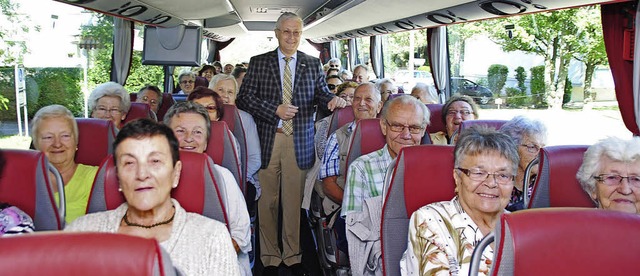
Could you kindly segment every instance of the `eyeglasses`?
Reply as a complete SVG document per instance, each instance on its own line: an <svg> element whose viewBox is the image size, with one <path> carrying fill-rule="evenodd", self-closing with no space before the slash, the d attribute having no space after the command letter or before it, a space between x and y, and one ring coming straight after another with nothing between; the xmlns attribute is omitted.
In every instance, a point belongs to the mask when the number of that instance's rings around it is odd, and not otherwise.
<svg viewBox="0 0 640 276"><path fill-rule="evenodd" d="M466 169L458 167L457 169L465 174L473 181L479 182L483 182L488 179L489 175L493 175L494 181L500 185L513 185L514 175L503 173L502 172L490 173L483 171Z"/></svg>
<svg viewBox="0 0 640 276"><path fill-rule="evenodd" d="M386 91L381 91L381 95L389 95L393 94L394 90L384 90Z"/></svg>
<svg viewBox="0 0 640 276"><path fill-rule="evenodd" d="M397 124L390 124L389 122L385 121L385 122L389 127L390 130L394 132L403 132L405 128L407 128L411 134L420 134L424 128L425 127L413 125L412 126Z"/></svg>
<svg viewBox="0 0 640 276"><path fill-rule="evenodd" d="M337 64L330 64L329 67L332 68L338 68L341 66Z"/></svg>
<svg viewBox="0 0 640 276"><path fill-rule="evenodd" d="M108 113L112 115L116 115L122 112L121 111L119 108L115 108L107 109L106 107L100 106L96 108L95 111L100 114L106 114Z"/></svg>
<svg viewBox="0 0 640 276"><path fill-rule="evenodd" d="M157 100L153 99L149 100L149 97L147 96L143 96L142 99L145 102L150 104L151 105L156 105L158 104Z"/></svg>
<svg viewBox="0 0 640 276"><path fill-rule="evenodd" d="M450 110L448 111L447 112L447 116L457 116L455 115L460 114L462 116L467 116L471 114L472 112L468 110Z"/></svg>
<svg viewBox="0 0 640 276"><path fill-rule="evenodd" d="M276 30L278 30L282 33L283 33L287 36L299 37L300 36L302 32L301 31L297 31L283 30L285 31L278 29Z"/></svg>
<svg viewBox="0 0 640 276"><path fill-rule="evenodd" d="M192 80L183 80L185 81L180 81L180 84L192 84L195 82Z"/></svg>
<svg viewBox="0 0 640 276"><path fill-rule="evenodd" d="M519 146L525 147L529 153L538 153L541 147L538 146L534 144L522 144Z"/></svg>
<svg viewBox="0 0 640 276"><path fill-rule="evenodd" d="M619 175L613 174L603 174L596 176L592 177L598 181L602 182L606 185L611 186L619 185L622 181L623 179L627 179L629 185L636 187L640 187L640 176L628 176L624 177Z"/></svg>
<svg viewBox="0 0 640 276"><path fill-rule="evenodd" d="M217 112L217 107L214 105L209 105L207 106L204 107L209 111L207 112Z"/></svg>
<svg viewBox="0 0 640 276"><path fill-rule="evenodd" d="M338 87L334 84L327 84L328 88L331 90L337 89L335 88Z"/></svg>

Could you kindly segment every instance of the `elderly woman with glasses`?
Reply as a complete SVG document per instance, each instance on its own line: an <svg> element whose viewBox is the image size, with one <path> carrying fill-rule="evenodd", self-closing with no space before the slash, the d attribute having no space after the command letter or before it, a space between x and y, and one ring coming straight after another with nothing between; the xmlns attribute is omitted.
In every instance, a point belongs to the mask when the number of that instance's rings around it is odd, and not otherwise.
<svg viewBox="0 0 640 276"><path fill-rule="evenodd" d="M108 82L99 85L92 91L88 99L88 107L91 112L91 117L102 119L111 120L116 128L120 130L123 121L126 117L131 104L129 94L122 85L114 82Z"/></svg>
<svg viewBox="0 0 640 276"><path fill-rule="evenodd" d="M194 89L196 85L195 86L196 78L197 78L196 73L189 71L184 71L178 76L180 91L176 93L179 94L184 94L189 95Z"/></svg>
<svg viewBox="0 0 640 276"><path fill-rule="evenodd" d="M437 202L424 206L413 213L409 221L408 246L401 260L401 270L403 275L423 275L444 274L469 275L470 260L475 246L493 229L509 202L514 184L514 178L519 160L517 149L511 138L504 134L488 128L473 127L463 131L454 150L454 163L453 176L456 186L455 190L456 196L450 201ZM487 275L493 257L493 250L488 246L482 254L480 271Z"/></svg>
<svg viewBox="0 0 640 276"><path fill-rule="evenodd" d="M359 84L353 81L345 81L345 82L339 85L338 86L336 95L346 101L348 106L352 105L354 94L356 89L358 85Z"/></svg>
<svg viewBox="0 0 640 276"><path fill-rule="evenodd" d="M450 144L455 144L454 134L456 134L462 122L468 120L473 120L478 119L478 107L471 97L464 95L453 95L444 105L442 111L442 120L445 124L446 130L430 134L433 144L439 144L443 145Z"/></svg>
<svg viewBox="0 0 640 276"><path fill-rule="evenodd" d="M540 148L544 147L547 141L547 129L543 122L522 116L516 116L502 126L499 131L511 137L518 148L520 159L516 176L512 197L510 202L506 209L510 211L515 211L524 209L524 194L523 190L525 181L529 181L529 183L533 184L538 171L538 166L533 166L530 171L530 179L524 179L525 175L525 171L530 162L538 155ZM530 184L527 193L530 195L533 187Z"/></svg>
<svg viewBox="0 0 640 276"><path fill-rule="evenodd" d="M625 140L615 137L611 137L600 141L592 146L585 152L583 162L577 173L577 178L583 189L593 200L596 204L598 208L640 214L640 138L636 137L629 140Z"/></svg>
<svg viewBox="0 0 640 276"><path fill-rule="evenodd" d="M208 88L204 87L197 87L187 98L188 101L192 101L201 105L208 111L209 117L211 121L217 121L221 119L224 114L224 110L223 106L224 102L222 98L219 94L212 90Z"/></svg>

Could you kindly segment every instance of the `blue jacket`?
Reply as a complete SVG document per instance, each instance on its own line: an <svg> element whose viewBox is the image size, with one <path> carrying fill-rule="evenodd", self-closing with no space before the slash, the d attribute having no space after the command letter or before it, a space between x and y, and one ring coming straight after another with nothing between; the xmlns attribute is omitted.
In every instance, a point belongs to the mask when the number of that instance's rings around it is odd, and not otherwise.
<svg viewBox="0 0 640 276"><path fill-rule="evenodd" d="M248 71L245 76L236 101L237 107L250 113L255 119L260 140L262 163L262 169L267 168L270 160L279 118L275 113L278 107L282 102L282 87L279 69L278 55L276 50L252 57ZM313 117L315 104L325 106L335 95L328 89L320 60L298 51L296 65L292 104L298 107L298 112L293 119L295 153L297 163L300 169L308 169L312 167L315 161L314 138L314 122Z"/></svg>

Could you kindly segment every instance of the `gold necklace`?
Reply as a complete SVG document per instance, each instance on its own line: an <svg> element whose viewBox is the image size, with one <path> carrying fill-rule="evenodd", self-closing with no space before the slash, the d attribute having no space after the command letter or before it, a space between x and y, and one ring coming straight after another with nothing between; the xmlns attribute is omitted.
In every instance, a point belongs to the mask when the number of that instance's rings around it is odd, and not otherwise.
<svg viewBox="0 0 640 276"><path fill-rule="evenodd" d="M125 213L122 220L124 221L126 225L131 226L139 227L148 229L156 227L162 225L168 224L172 222L175 216L175 209L174 212L172 216L168 219L164 221L159 222L151 225L144 225L132 222L130 222L127 218L127 212L125 212Z"/></svg>

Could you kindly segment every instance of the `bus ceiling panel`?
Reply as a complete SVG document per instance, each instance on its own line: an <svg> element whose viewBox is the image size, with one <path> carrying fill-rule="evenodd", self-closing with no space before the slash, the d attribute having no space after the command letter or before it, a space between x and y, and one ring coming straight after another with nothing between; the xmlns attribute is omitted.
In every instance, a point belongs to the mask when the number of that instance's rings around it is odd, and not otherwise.
<svg viewBox="0 0 640 276"><path fill-rule="evenodd" d="M186 24L186 20L195 19L202 19L227 15L234 10L227 0L209 0L205 1L195 0L146 0L142 1L138 0L54 0L56 1L81 7L103 13L128 19L146 24L162 26L163 27L173 27L182 24Z"/></svg>
<svg viewBox="0 0 640 276"><path fill-rule="evenodd" d="M358 6L305 31L304 36L317 43L366 36L385 34L466 22L546 11L595 4L615 2L624 2L628 0L565 0L561 1L553 0L522 0L518 1L506 0L497 0L459 1L465 3L438 9L422 8L418 6L430 6L430 3L407 1L406 5L411 6L414 11L423 9L423 12L406 17L399 16L400 12L394 11L396 2L381 4L382 0L368 0ZM365 6L373 3L377 3L377 12L370 11L367 6L366 14L373 14L377 16L358 16L351 14L351 22L355 17L359 23L367 22L366 18L382 18L378 16L390 13L396 14L394 18L389 21L376 22L372 25L362 26L347 23L344 17L351 13L364 11ZM457 1L447 1L447 5Z"/></svg>

